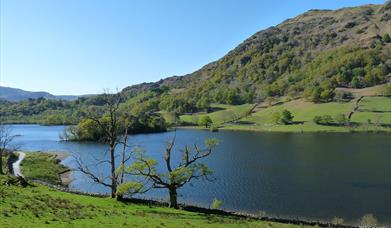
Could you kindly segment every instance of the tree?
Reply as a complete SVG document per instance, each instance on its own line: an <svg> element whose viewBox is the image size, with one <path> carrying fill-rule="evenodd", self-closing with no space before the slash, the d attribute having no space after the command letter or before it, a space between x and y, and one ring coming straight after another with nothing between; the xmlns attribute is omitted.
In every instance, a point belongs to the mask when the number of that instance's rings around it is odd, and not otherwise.
<svg viewBox="0 0 391 228"><path fill-rule="evenodd" d="M292 121L294 117L293 116L291 112L287 110L283 110L281 116L281 122L285 124L290 124Z"/></svg>
<svg viewBox="0 0 391 228"><path fill-rule="evenodd" d="M391 42L391 38L389 34L387 33L383 36L383 40L386 44L387 43Z"/></svg>
<svg viewBox="0 0 391 228"><path fill-rule="evenodd" d="M281 122L281 114L278 112L276 112L272 114L272 122L276 124L280 124Z"/></svg>
<svg viewBox="0 0 391 228"><path fill-rule="evenodd" d="M316 124L323 125L331 125L333 122L333 118L329 115L325 115L321 116L315 116L313 119L313 120Z"/></svg>
<svg viewBox="0 0 391 228"><path fill-rule="evenodd" d="M335 117L335 121L340 125L345 125L349 122L348 121L347 117L343 114L337 114Z"/></svg>
<svg viewBox="0 0 391 228"><path fill-rule="evenodd" d="M198 124L201 126L205 126L205 128L209 128L213 123L212 119L208 116L206 116L208 115L204 116L199 120Z"/></svg>
<svg viewBox="0 0 391 228"><path fill-rule="evenodd" d="M205 142L205 148L201 149L195 144L191 147L186 145L182 153L182 158L179 164L175 168L172 162L173 148L176 140L174 136L174 139L168 143L165 152L164 160L166 172L158 172L157 167L158 163L156 160L145 157L143 153L140 153L134 164L127 168L127 173L138 176L144 177L150 180L151 188L162 189L168 189L170 201L169 207L178 208L178 204L177 197L178 197L177 190L187 184L196 179L203 179L210 180L209 178L212 173L208 166L198 161L211 155L211 154L218 142L216 139L207 139Z"/></svg>
<svg viewBox="0 0 391 228"><path fill-rule="evenodd" d="M16 136L12 134L12 129L6 125L0 124L0 175L4 175L3 166L3 157L6 151L11 150L11 144L13 140L15 137Z"/></svg>
<svg viewBox="0 0 391 228"><path fill-rule="evenodd" d="M78 166L78 170L85 174L95 182L111 189L111 197L114 198L117 196L117 187L119 184L119 178L122 174L116 170L118 169L115 162L116 152L115 150L118 145L123 145L125 151L127 148L127 131L128 127L126 121L121 120L121 114L118 109L121 99L120 93L112 94L106 93L102 95L106 101L103 109L97 110L90 110L84 113L85 118L95 124L99 128L103 135L102 141L109 146L109 160L103 160L98 162L101 163L109 162L111 170L109 178L101 178L89 170L88 166L84 164L80 159L76 159ZM123 152L121 165L123 165L131 158L129 157L125 158ZM109 183L104 180L110 179Z"/></svg>

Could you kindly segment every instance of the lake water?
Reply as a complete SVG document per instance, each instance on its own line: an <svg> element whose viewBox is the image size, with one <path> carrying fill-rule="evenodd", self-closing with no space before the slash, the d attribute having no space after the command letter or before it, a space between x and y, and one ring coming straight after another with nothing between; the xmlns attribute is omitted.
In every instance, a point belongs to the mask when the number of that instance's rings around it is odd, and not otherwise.
<svg viewBox="0 0 391 228"><path fill-rule="evenodd" d="M350 223L354 223L365 214L372 213L382 224L391 224L391 134L296 134L222 131L215 133L205 131L186 129L178 129L177 134L177 144L174 151L178 152L186 143L191 144L197 142L200 146L205 139L211 137L219 139L220 143L212 155L204 161L214 170L214 182L195 182L179 191L181 203L188 203L208 207L215 197L224 202L223 209L257 214L265 212L267 215L288 218L304 218L322 220L331 220L335 215ZM61 151L79 155L88 164L93 164L98 160L107 156L105 145L93 143L59 142L59 135L63 130L64 126L13 125L13 133L21 135L14 140L23 150L36 151ZM130 143L145 149L150 156L162 161L165 145L173 136L174 132L129 136ZM75 189L90 192L109 192L107 188L92 183L80 173L73 173L74 180L69 187ZM167 191L153 190L140 198L167 199ZM90 167L95 173L108 174L108 165ZM69 157L64 163L71 167L75 166L73 157Z"/></svg>

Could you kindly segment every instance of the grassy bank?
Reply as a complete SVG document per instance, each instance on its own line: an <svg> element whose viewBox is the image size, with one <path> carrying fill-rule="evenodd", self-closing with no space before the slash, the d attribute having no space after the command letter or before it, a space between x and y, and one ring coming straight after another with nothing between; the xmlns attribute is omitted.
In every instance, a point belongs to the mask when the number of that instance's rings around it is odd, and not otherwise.
<svg viewBox="0 0 391 228"><path fill-rule="evenodd" d="M72 226L77 227L304 227L296 225L271 222L233 216L225 216L200 213L172 209L163 207L121 202L107 198L100 198L61 192L39 184L30 184L30 186L24 188L19 186L7 186L6 182L8 178L4 176L0 176L0 227L39 227L51 225L51 226L66 227ZM29 153L22 163L24 175L28 178L40 179L46 181L58 181L58 174L64 167L58 164L54 155L38 153Z"/></svg>
<svg viewBox="0 0 391 228"><path fill-rule="evenodd" d="M69 170L68 168L60 164L60 160L58 159L56 154L50 153L40 153L26 153L26 157L21 164L21 170L25 177L29 179L43 180L52 184L61 184L62 182L60 175L61 174Z"/></svg>

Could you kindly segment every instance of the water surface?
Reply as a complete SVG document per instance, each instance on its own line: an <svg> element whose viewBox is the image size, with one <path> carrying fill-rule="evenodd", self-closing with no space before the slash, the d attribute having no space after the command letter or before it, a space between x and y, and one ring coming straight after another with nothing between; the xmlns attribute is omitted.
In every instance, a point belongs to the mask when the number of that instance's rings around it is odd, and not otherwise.
<svg viewBox="0 0 391 228"><path fill-rule="evenodd" d="M224 202L223 208L229 210L256 213L264 212L268 215L293 218L305 218L321 220L329 220L335 216L343 218L352 224L365 214L372 213L382 223L391 224L391 134L296 134L222 131L215 133L197 130L179 129L177 133L177 144L175 149L176 153L187 143L191 144L195 142L201 145L206 138L214 137L220 140L220 144L212 155L204 161L214 170L215 182L204 182L198 181L180 190L180 202L194 204L208 207L215 197ZM90 165L100 159L107 157L105 145L94 143L60 142L58 136L63 130L64 126L13 125L14 133L22 135L15 140L24 150L37 151L64 151L80 156ZM130 136L129 141L134 145L142 146L150 156L162 161L165 145L174 136L173 132L150 134ZM91 192L108 192L108 189L93 183L79 173L73 173L75 180L69 186L74 189ZM167 200L167 192L154 190L141 197ZM108 166L103 164L98 167L91 167L91 170L104 176L109 172ZM70 157L64 162L69 166L75 166L74 159Z"/></svg>

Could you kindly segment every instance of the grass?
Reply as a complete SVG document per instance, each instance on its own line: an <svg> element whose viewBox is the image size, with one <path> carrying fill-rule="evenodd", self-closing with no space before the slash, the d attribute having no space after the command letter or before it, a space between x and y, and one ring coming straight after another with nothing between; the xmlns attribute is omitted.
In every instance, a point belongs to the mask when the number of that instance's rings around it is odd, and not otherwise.
<svg viewBox="0 0 391 228"><path fill-rule="evenodd" d="M61 179L59 174L69 169L60 164L56 154L42 153L37 152L35 153L26 153L26 158L22 161L21 166L21 170L24 176L29 179L33 179L44 180L50 183L55 184L61 184Z"/></svg>
<svg viewBox="0 0 391 228"><path fill-rule="evenodd" d="M338 114L343 114L347 115L353 108L353 103L342 103L334 102L319 104L308 102L301 100L295 100L286 103L268 108L262 109L255 113L249 117L243 119L244 122L248 122L256 124L273 124L272 117L272 113L280 112L285 109L291 111L294 117L294 121L303 122L312 122L314 117L318 115L329 115L334 116Z"/></svg>
<svg viewBox="0 0 391 228"><path fill-rule="evenodd" d="M32 184L25 188L12 185L8 187L5 183L9 177L4 176L0 176L0 227L41 227L45 226L68 227L284 227L291 228L300 226L289 224L285 224L231 216L225 216L215 215L178 210L157 206L119 202L113 199L92 197L62 192L39 184ZM54 158L46 154L32 153L26 156L23 169L27 177L36 176L35 172L27 171L36 168L45 173L38 176L47 181L52 179L62 167L53 161ZM47 168L39 168L37 164L49 167Z"/></svg>
<svg viewBox="0 0 391 228"><path fill-rule="evenodd" d="M213 123L218 125L238 118L239 117L250 111L253 106L253 104L234 105L214 104L211 109L218 110L210 113L199 113L191 115L184 115L180 116L180 121L188 123L197 124L199 119L206 115L210 117L212 119Z"/></svg>
<svg viewBox="0 0 391 228"><path fill-rule="evenodd" d="M390 112L391 114L391 98L389 97L364 97L360 103L359 110L359 111L380 112Z"/></svg>
<svg viewBox="0 0 391 228"><path fill-rule="evenodd" d="M315 116L331 115L331 118L343 113L346 117L354 108L356 100L348 102L333 102L317 104L300 99L291 101L270 107L257 109L257 111L249 116L241 119L235 123L225 124L221 125L221 129L238 130L269 131L276 132L332 132L371 131L377 131L390 132L391 128L383 126L391 124L391 97L364 97L359 104L359 109L353 115L351 121L356 124L352 127L340 126L327 126L315 124L313 120ZM242 113L251 109L252 104L238 106L216 105L214 106L224 109L207 114L211 117L214 123L220 124L226 119L232 118L232 113ZM288 125L277 125L273 123L273 114L277 112L281 112L285 109L291 111L294 117L294 124ZM206 114L197 114L193 115L187 115L181 116L181 120L186 122L195 123L197 119Z"/></svg>

